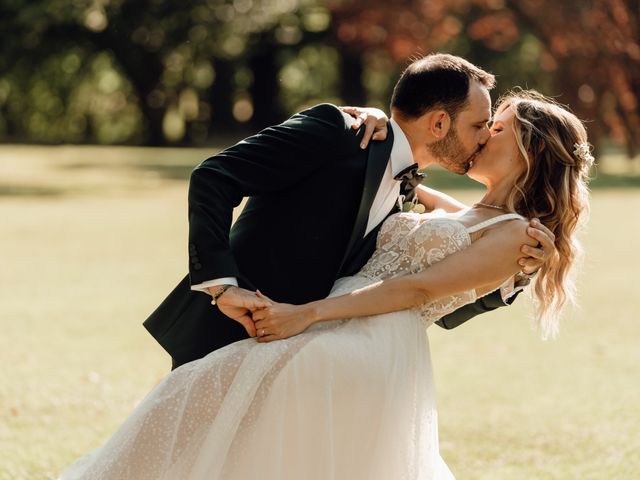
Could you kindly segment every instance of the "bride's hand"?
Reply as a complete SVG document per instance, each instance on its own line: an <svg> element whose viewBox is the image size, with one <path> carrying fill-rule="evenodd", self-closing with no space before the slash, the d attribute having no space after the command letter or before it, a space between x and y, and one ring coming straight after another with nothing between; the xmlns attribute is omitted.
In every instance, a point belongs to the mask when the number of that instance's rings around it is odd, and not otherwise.
<svg viewBox="0 0 640 480"><path fill-rule="evenodd" d="M266 343L272 341L291 337L303 332L313 323L310 309L305 305L295 305L275 302L258 291L257 294L262 298L271 302L271 305L253 312L252 317L254 321L257 335L257 341L261 343Z"/></svg>
<svg viewBox="0 0 640 480"><path fill-rule="evenodd" d="M340 106L340 110L350 115L356 119L351 128L358 129L364 122L365 129L360 146L364 150L368 145L370 140L381 141L387 139L388 129L388 118L384 111L376 108L367 107L367 108L362 107Z"/></svg>

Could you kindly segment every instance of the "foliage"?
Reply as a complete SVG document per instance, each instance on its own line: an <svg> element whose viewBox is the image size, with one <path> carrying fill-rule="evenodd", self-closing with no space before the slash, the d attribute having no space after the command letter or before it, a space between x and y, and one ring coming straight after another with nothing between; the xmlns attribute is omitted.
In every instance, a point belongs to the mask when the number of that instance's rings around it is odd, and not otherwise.
<svg viewBox="0 0 640 480"><path fill-rule="evenodd" d="M242 66L263 52L299 42L303 32L320 33L328 27L328 15L306 0L277 1L261 0L189 0L178 3L153 0L76 0L70 4L66 0L9 1L3 7L0 29L15 42L3 42L4 75L0 75L0 131L12 139L28 139L45 142L95 140L106 143L130 141L160 144L166 140L187 142L205 139L217 115L221 121L228 121L234 106L233 97L242 98L250 86L242 82ZM129 120L123 124L114 121L112 114ZM216 115L226 100L228 111Z"/></svg>
<svg viewBox="0 0 640 480"><path fill-rule="evenodd" d="M597 142L605 133L619 144L626 145L630 157L638 152L640 133L640 33L638 27L640 19L636 0L557 1L553 0L457 0L453 2L419 0L374 2L367 0L333 0L332 5L336 35L343 42L363 51L373 48L386 50L399 63L419 51L426 53L439 49L452 50L486 67L494 67L495 72L517 78L519 72L524 74L522 83L541 88L550 80L551 87L541 89L568 104L584 119L592 120L590 131ZM512 85L500 77L502 87Z"/></svg>
<svg viewBox="0 0 640 480"><path fill-rule="evenodd" d="M246 123L252 131L278 121L299 108L317 101L365 103L386 107L395 78L408 58L438 50L460 54L499 75L499 92L514 85L537 88L567 104L590 123L590 136L598 146L607 139L626 147L629 157L637 153L640 134L640 45L638 8L633 0L554 1L547 0L195 0L172 2L164 0L1 0L0 9L0 125L0 138L5 141L198 144L219 133L232 133Z"/></svg>

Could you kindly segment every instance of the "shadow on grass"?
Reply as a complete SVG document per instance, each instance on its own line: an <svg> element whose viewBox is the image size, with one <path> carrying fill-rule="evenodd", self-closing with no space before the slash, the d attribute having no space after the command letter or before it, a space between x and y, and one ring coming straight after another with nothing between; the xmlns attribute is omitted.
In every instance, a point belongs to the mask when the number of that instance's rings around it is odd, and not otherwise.
<svg viewBox="0 0 640 480"><path fill-rule="evenodd" d="M56 188L31 185L0 185L0 197L59 197L69 192L65 191L67 190Z"/></svg>
<svg viewBox="0 0 640 480"><path fill-rule="evenodd" d="M188 181L191 173L199 162L190 163L180 162L171 163L166 161L156 163L148 162L121 164L101 165L100 168L118 170L135 170L146 174L153 173L166 180ZM485 187L464 175L458 175L437 167L427 169L424 184L432 188L443 190L480 190ZM640 175L634 174L614 174L598 172L591 181L591 188L597 189L602 188L640 188ZM83 169L96 168L95 164L83 163L74 163L61 167L67 169Z"/></svg>
<svg viewBox="0 0 640 480"><path fill-rule="evenodd" d="M456 175L440 169L431 170L427 169L427 175L424 184L432 188L443 191L454 190L472 190L483 189L483 186L467 177ZM599 172L591 179L590 186L591 190L606 189L627 189L640 188L640 175L636 174L616 174Z"/></svg>
<svg viewBox="0 0 640 480"><path fill-rule="evenodd" d="M190 165L184 164L175 164L159 163L157 164L145 164L129 165L137 170L147 173L152 173L156 174L161 178L167 180L177 180L184 181L189 180L191 173L197 164Z"/></svg>
<svg viewBox="0 0 640 480"><path fill-rule="evenodd" d="M628 174L613 174L599 173L591 180L591 188L595 189L604 188L611 188L615 189L618 188L622 189L633 188L640 188L640 175Z"/></svg>
<svg viewBox="0 0 640 480"><path fill-rule="evenodd" d="M199 162L195 161L194 163L189 163L179 162L173 163L169 162L155 163L145 162L133 163L107 163L98 165L91 163L76 162L63 165L56 167L65 170L79 171L95 169L108 170L114 172L129 172L133 170L146 174L154 174L163 179L168 180L179 180L181 181L188 180L192 171Z"/></svg>
<svg viewBox="0 0 640 480"><path fill-rule="evenodd" d="M221 150L219 146L198 149L119 147L64 147L47 149L43 147L23 147L7 146L4 151L23 156L8 163L18 173L22 165L29 167L35 162L42 167L37 175L30 177L23 173L20 178L30 182L22 184L17 178L10 182L11 176L4 179L5 183L0 183L0 198L16 197L51 198L74 194L100 194L101 189L115 188L121 190L137 183L159 190L165 185L175 185L175 182L187 183L194 168L203 160ZM592 190L608 189L625 190L640 188L640 169L630 169L626 162L612 163L613 167L620 164L627 169L594 170L591 185ZM426 170L427 175L424 184L432 188L446 192L458 191L481 192L485 187L465 176L454 174L434 165Z"/></svg>

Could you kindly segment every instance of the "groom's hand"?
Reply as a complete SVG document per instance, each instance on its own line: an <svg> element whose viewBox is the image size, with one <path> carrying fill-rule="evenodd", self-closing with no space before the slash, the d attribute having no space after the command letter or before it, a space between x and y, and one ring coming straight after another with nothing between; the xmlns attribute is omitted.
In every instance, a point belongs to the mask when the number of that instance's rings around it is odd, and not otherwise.
<svg viewBox="0 0 640 480"><path fill-rule="evenodd" d="M534 274L550 259L557 255L557 251L555 245L555 235L536 218L530 221L529 227L527 231L528 235L539 242L538 246L534 247L527 245L522 245L521 250L526 256L520 259L519 263L522 268L522 272L528 275Z"/></svg>
<svg viewBox="0 0 640 480"><path fill-rule="evenodd" d="M240 323L251 337L256 337L256 328L250 313L258 309L269 307L272 303L267 299L258 297L255 292L234 286L229 288L221 295L217 299L216 304L221 312L230 318ZM211 287L209 290L211 294L217 287Z"/></svg>
<svg viewBox="0 0 640 480"><path fill-rule="evenodd" d="M256 291L259 297L271 302L270 306L263 309L256 310L253 314L257 336L258 343L266 343L291 337L299 334L305 331L309 326L313 324L312 315L312 310L308 305L295 305L275 302L271 300L259 291Z"/></svg>

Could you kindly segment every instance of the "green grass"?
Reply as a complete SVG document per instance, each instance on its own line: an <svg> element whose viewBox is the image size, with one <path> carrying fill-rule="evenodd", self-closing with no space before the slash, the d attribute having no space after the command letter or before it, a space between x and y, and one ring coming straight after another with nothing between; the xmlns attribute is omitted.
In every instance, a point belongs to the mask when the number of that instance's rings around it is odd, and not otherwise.
<svg viewBox="0 0 640 480"><path fill-rule="evenodd" d="M636 239L640 238L640 191L595 191L592 202L592 218L584 239L587 254L580 278L581 310L566 312L560 339L548 342L540 341L531 331L527 319L531 311L527 299L520 299L514 307L480 317L454 332L432 331L431 336L440 407L442 450L460 479L636 479L640 468L640 437L636 431L640 422L640 349L638 345L637 313L640 303L638 299Z"/></svg>
<svg viewBox="0 0 640 480"><path fill-rule="evenodd" d="M55 478L66 463L103 442L141 398L169 369L169 358L140 325L184 273L186 266L186 181L190 168L211 152L204 150L73 147L4 147L0 148L0 216L1 220L0 325L0 480ZM542 343L529 328L529 302L522 297L514 307L480 317L455 331L429 330L438 394L442 453L459 479L633 479L640 473L640 369L637 318L639 310L637 244L640 234L640 193L637 170L628 174L613 170L601 172L593 187L592 219L584 238L587 255L580 279L582 310L567 312L560 340ZM435 171L429 178L430 185L439 186L469 202L480 192L464 180Z"/></svg>

